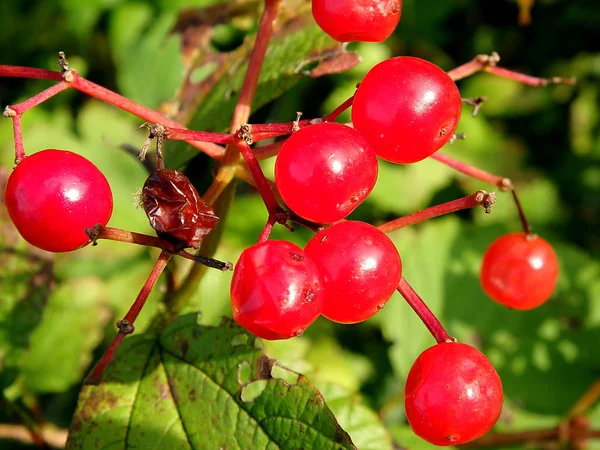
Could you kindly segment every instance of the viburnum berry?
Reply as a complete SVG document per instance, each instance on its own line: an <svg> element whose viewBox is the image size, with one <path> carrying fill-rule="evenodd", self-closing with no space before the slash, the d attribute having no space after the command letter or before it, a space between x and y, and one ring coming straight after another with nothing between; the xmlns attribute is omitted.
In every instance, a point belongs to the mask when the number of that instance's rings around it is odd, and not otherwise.
<svg viewBox="0 0 600 450"><path fill-rule="evenodd" d="M293 133L284 143L278 155L275 165L275 181L281 197L293 212L306 219L320 223L330 223L343 219L355 209L371 192L377 180L378 169L376 155L370 144L355 130L345 125L329 122L323 122L303 128Z"/></svg>
<svg viewBox="0 0 600 450"><path fill-rule="evenodd" d="M402 267L399 255L394 245L387 235L375 227L366 223L346 220L317 233L308 243L305 249L308 256L314 261L323 277L325 292L322 314L329 319L341 323L356 323L366 320L382 309L396 289L401 277Z"/></svg>
<svg viewBox="0 0 600 450"><path fill-rule="evenodd" d="M379 157L394 163L413 163L421 160L434 153L450 140L454 133L458 124L462 107L461 96L454 82L442 69L427 61L413 57L395 57L379 63L369 71L359 86L353 100L352 113L353 125L372 145Z"/></svg>
<svg viewBox="0 0 600 450"><path fill-rule="evenodd" d="M151 225L155 230L160 238L172 242L177 249L189 247L198 248L203 238L213 230L219 220L210 206L204 202L188 178L176 170L163 168L155 171L147 178L142 190L142 198L144 209L149 219Z"/></svg>
<svg viewBox="0 0 600 450"><path fill-rule="evenodd" d="M242 326L260 338L271 340L285 339L301 335L308 326L318 317L322 310L323 294L323 285L321 276L315 264L300 247L290 242L284 241L270 240L252 246L243 251L235 267L230 292L233 317Z"/></svg>
<svg viewBox="0 0 600 450"><path fill-rule="evenodd" d="M107 179L95 165L84 157L70 151L51 149L47 149L25 157L15 168L8 179L5 195L5 203L12 221L23 238L31 244L45 250L53 252L69 252L82 247L89 243L90 239L85 230L97 224L106 225L112 214L113 202L111 190Z"/></svg>
<svg viewBox="0 0 600 450"><path fill-rule="evenodd" d="M426 441L439 446L458 445L475 439L487 433L496 422L501 412L503 400L503 393L501 381L495 369L485 355L469 345L453 342L446 342L435 345L426 350L417 358L408 375L405 390L405 407L407 419L414 432Z"/></svg>
<svg viewBox="0 0 600 450"><path fill-rule="evenodd" d="M492 243L484 255L480 278L483 289L488 296L495 301L511 308L526 310L537 307L544 303L551 297L558 278L559 268L557 256L548 242L536 235L521 233L511 233L501 237Z"/></svg>
<svg viewBox="0 0 600 450"><path fill-rule="evenodd" d="M401 17L402 0L312 0L312 14L319 27L337 41L344 42L381 42L385 40L393 33Z"/></svg>

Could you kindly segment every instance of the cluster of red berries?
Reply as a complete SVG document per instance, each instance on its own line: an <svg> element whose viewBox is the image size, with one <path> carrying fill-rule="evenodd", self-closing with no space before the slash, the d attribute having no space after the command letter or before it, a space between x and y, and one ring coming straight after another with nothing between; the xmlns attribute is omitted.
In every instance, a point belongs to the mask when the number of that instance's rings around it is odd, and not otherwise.
<svg viewBox="0 0 600 450"><path fill-rule="evenodd" d="M383 307L397 287L401 276L401 261L395 246L383 232L369 224L350 221L341 223L371 192L377 180L378 168L377 157L398 163L416 162L434 153L450 139L457 126L461 110L461 99L457 87L445 72L430 62L411 57L397 57L382 62L369 71L357 90L352 107L353 128L335 122L323 122L307 126L293 133L281 147L275 165L275 182L282 199L291 210L302 218L321 224L335 224L317 233L303 250L288 242L262 242L244 251L236 267L231 288L232 309L236 320L259 337L270 339L283 339L301 334L320 314L338 323L356 323L368 319Z"/></svg>
<svg viewBox="0 0 600 450"><path fill-rule="evenodd" d="M275 181L281 197L290 210L303 219L325 225L303 249L287 241L265 240L243 251L235 267L230 290L234 320L260 338L274 340L298 336L321 315L333 321L348 324L362 322L381 310L401 282L402 262L393 242L379 229L366 223L344 220L372 191L378 175L378 158L401 164L418 162L436 152L453 137L461 112L461 95L451 78L439 67L414 57L396 57L373 66L357 89L352 104L352 127L332 122L315 123L295 131L282 146L275 165ZM4 197L10 217L23 237L34 246L53 252L75 251L91 241L85 230L99 224L105 227L112 213L112 195L107 180L91 162L72 152L47 149L21 159L9 179ZM440 343L424 351L413 365L406 381L405 400L407 418L416 434L437 445L461 444L488 432L499 417L503 399L501 380L488 359L471 346L450 341ZM486 252L480 277L484 291L494 300L512 308L529 309L541 305L550 297L559 274L556 254L545 240L529 233L514 233L499 238ZM213 229L219 219L182 174L163 167L151 174L143 188L144 209L159 237L173 245L175 252L188 247L197 248L202 238ZM328 34L341 41L381 42L391 35L401 17L401 0L312 0L314 19Z"/></svg>

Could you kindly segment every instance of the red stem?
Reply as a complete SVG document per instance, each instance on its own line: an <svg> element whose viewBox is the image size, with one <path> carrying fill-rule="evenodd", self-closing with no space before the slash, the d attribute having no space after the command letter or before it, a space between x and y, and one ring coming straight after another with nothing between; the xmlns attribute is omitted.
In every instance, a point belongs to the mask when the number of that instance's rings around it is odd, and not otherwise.
<svg viewBox="0 0 600 450"><path fill-rule="evenodd" d="M527 219L523 208L520 202L515 190L513 190L512 193L513 199L518 211L519 216L522 226L523 230L526 235L532 235L532 230L530 225Z"/></svg>
<svg viewBox="0 0 600 450"><path fill-rule="evenodd" d="M239 149L254 179L257 187L266 206L270 216L276 214L280 209L279 205L266 177L265 177L261 167L250 147L243 139L238 139L236 143L237 148Z"/></svg>
<svg viewBox="0 0 600 450"><path fill-rule="evenodd" d="M378 226L381 231L388 233L404 227L428 220L432 218L481 205L485 208L488 214L495 201L495 194L480 190L471 195L430 207L420 211L401 217Z"/></svg>
<svg viewBox="0 0 600 450"><path fill-rule="evenodd" d="M17 116L12 117L13 123L13 129L15 152L15 164L19 164L26 156L24 149L22 133L21 122L21 116L17 115Z"/></svg>
<svg viewBox="0 0 600 450"><path fill-rule="evenodd" d="M79 91L108 103L135 115L148 122L153 123L159 123L166 127L185 129L185 127L179 123L164 117L163 115L153 110L136 103L116 93L83 78L78 75L76 71L70 70L63 75L61 72L56 72L33 68L17 66L12 66L0 65L0 76L28 78L34 78L63 81L63 76L66 82ZM202 151L215 160L221 159L224 153L224 149L218 145L208 142L199 142L189 141L188 143Z"/></svg>
<svg viewBox="0 0 600 450"><path fill-rule="evenodd" d="M407 302L419 317L433 336L437 343L449 342L454 340L446 331L443 327L440 322L420 297L408 283L403 276L396 290L404 297Z"/></svg>
<svg viewBox="0 0 600 450"><path fill-rule="evenodd" d="M210 132L190 130L189 129L173 128L165 127L164 134L165 139L174 140L209 142L217 144L230 144L234 142L234 136L230 134Z"/></svg>
<svg viewBox="0 0 600 450"><path fill-rule="evenodd" d="M255 94L258 80L268 45L272 35L274 27L274 22L277 16L279 8L279 0L265 0L265 8L262 15L255 43L249 59L248 67L232 119L231 126L231 133L235 133L241 125L247 122L250 114L252 102Z"/></svg>
<svg viewBox="0 0 600 450"><path fill-rule="evenodd" d="M276 222L276 216L274 215L270 215L267 222L264 227L256 243L260 243L264 242L268 240L274 225Z"/></svg>
<svg viewBox="0 0 600 450"><path fill-rule="evenodd" d="M14 111L17 115L21 115L28 110L38 105L61 92L70 88L72 88L71 84L65 81L62 81L52 86L37 94L25 101L16 105L11 106L6 108L7 112Z"/></svg>
<svg viewBox="0 0 600 450"><path fill-rule="evenodd" d="M285 140L281 140L272 144L253 148L253 152L256 157L259 161L275 156L278 154Z"/></svg>
<svg viewBox="0 0 600 450"><path fill-rule="evenodd" d="M327 115L323 117L323 121L330 122L336 120L339 115L352 106L354 98L354 96L352 96L334 110L334 111Z"/></svg>
<svg viewBox="0 0 600 450"><path fill-rule="evenodd" d="M573 77L567 78L555 77L548 79L530 76L507 69L496 66L500 59L498 54L495 52L490 55L478 55L470 61L447 72L451 79L455 81L465 78L481 71L485 71L502 77L512 79L523 84L536 87L542 87L551 83L555 84L560 83L572 85L577 81Z"/></svg>
<svg viewBox="0 0 600 450"><path fill-rule="evenodd" d="M462 173L490 184L497 186L502 191L514 190L514 186L509 178L498 176L454 159L440 152L436 152L430 157Z"/></svg>
<svg viewBox="0 0 600 450"><path fill-rule="evenodd" d="M563 84L574 85L576 81L575 78L571 77L567 78L555 77L548 79L531 76L496 66L485 67L484 70L495 75L514 80L529 86L538 87L543 87L549 84Z"/></svg>
<svg viewBox="0 0 600 450"><path fill-rule="evenodd" d="M289 135L301 128L303 128L314 122L313 120L306 119L297 121L279 123L259 124L251 124L250 126L252 141L257 142L261 140L270 139L285 135Z"/></svg>
<svg viewBox="0 0 600 450"><path fill-rule="evenodd" d="M84 384L98 384L106 368L110 363L119 346L127 334L133 333L133 324L139 314L152 290L160 277L172 255L166 251L162 251L158 259L136 299L123 319L118 322L119 331L100 360L86 380Z"/></svg>
<svg viewBox="0 0 600 450"><path fill-rule="evenodd" d="M62 73L60 72L46 70L37 68L33 68L20 66L0 65L0 77L12 77L23 78L40 79L62 81Z"/></svg>

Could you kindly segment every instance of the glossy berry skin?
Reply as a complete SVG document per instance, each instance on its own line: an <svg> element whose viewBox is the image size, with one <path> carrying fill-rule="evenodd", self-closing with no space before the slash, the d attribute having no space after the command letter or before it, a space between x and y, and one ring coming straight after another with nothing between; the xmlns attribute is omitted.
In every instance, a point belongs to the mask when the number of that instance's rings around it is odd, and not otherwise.
<svg viewBox="0 0 600 450"><path fill-rule="evenodd" d="M112 214L113 202L111 190L107 180L97 167L84 157L69 151L50 149L27 156L18 164L9 177L5 193L5 203L10 216L17 229L26 241L35 246L51 252L69 252L82 247L89 243L90 239L85 230L97 224L106 225Z"/></svg>
<svg viewBox="0 0 600 450"><path fill-rule="evenodd" d="M312 7L313 17L322 30L329 34L332 38L341 42L381 42L385 40L393 33L401 17L402 0L312 0Z"/></svg>
<svg viewBox="0 0 600 450"><path fill-rule="evenodd" d="M559 275L559 269L558 260L552 247L543 239L535 235L527 235L523 233L512 233L503 236L493 242L484 255L480 278L483 289L490 298L508 307L521 310L528 310L539 306L547 301L551 297Z"/></svg>
<svg viewBox="0 0 600 450"><path fill-rule="evenodd" d="M325 289L325 297L322 314L330 320L341 323L354 323L361 322L371 317L381 309L393 294L399 284L402 270L401 260L395 246L385 233L373 226L362 222L346 221L334 225L318 233L310 240L305 249L308 256L314 261L323 277Z"/></svg>
<svg viewBox="0 0 600 450"><path fill-rule="evenodd" d="M319 223L330 223L343 219L355 209L371 192L376 182L378 170L376 155L369 143L354 129L338 123L325 122L309 126L293 133L285 142L281 148L275 164L275 181L282 198L291 210L303 218Z"/></svg>
<svg viewBox="0 0 600 450"><path fill-rule="evenodd" d="M487 433L496 422L501 412L503 400L503 392L500 378L491 363L481 352L466 344L448 342L435 345L426 350L417 358L408 375L405 390L405 408L408 421L415 433L426 441L439 446L458 445L475 439Z"/></svg>
<svg viewBox="0 0 600 450"><path fill-rule="evenodd" d="M252 333L261 338L271 340L286 339L301 335L308 326L318 317L322 310L323 290L322 278L314 262L308 258L304 251L294 244L286 241L269 240L252 246L243 251L235 267L230 291L233 316L238 323Z"/></svg>
<svg viewBox="0 0 600 450"><path fill-rule="evenodd" d="M379 63L369 71L358 88L353 101L352 118L354 126L372 145L379 157L394 163L412 163L422 160L436 152L453 136L459 121L462 106L460 93L454 82L442 69L427 61L412 57L395 57Z"/></svg>

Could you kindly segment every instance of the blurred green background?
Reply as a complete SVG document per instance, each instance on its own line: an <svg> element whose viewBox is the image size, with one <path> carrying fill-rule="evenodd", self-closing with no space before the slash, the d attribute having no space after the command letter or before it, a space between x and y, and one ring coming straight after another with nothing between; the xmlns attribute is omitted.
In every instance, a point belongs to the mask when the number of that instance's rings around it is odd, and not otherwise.
<svg viewBox="0 0 600 450"><path fill-rule="evenodd" d="M259 91L286 92L257 110L252 122L294 120L296 110L311 118L327 113L353 93L355 86L373 64L393 55L412 55L428 59L448 70L481 53L499 52L502 66L541 77L576 76L579 84L534 88L481 73L458 83L463 97L487 96L488 100L475 119L466 107L458 129L468 137L441 150L453 157L514 180L534 231L549 240L559 255L562 273L554 296L545 306L530 312L510 311L488 300L479 287L478 271L485 248L501 234L519 229L518 216L509 195L500 193L491 216L472 210L392 233L404 263L404 274L454 336L481 349L491 358L503 380L507 402L495 431L510 432L555 426L600 374L600 114L600 4L596 1L536 0L530 26L518 26L519 4L508 0L405 0L397 33L383 44L350 44L364 62L346 73L315 79L300 75L277 80L277 67L266 67L275 77L264 82ZM153 264L156 252L107 241L71 254L51 256L27 246L14 231L4 209L0 209L0 390L0 424L45 421L63 429L69 425L82 379L114 334L114 319L123 316ZM181 7L234 6L208 30L210 55L234 51L256 27L260 1L124 0L39 0L32 2L0 1L0 63L57 69L56 51L65 50L73 67L89 79L155 109L179 96L185 65L178 36L171 33ZM320 319L301 339L264 344L268 354L307 376L322 390L344 428L358 415L369 416L370 426L351 434L360 449L430 448L412 434L404 419L402 396L404 379L416 356L435 341L397 294L377 316L361 325L341 326ZM135 130L141 120L70 90L23 115L24 149L65 148L86 156L102 169L114 190L115 208L110 225L149 234L147 219L133 201L147 174L141 163L118 147L125 143L139 149L145 136ZM377 188L352 217L375 224L491 186L461 175L433 160L407 166L381 163ZM244 248L255 242L267 215L256 192L240 184L216 257L233 262ZM202 311L205 324L217 324L222 315L230 315L228 287L231 274L209 272L198 286L193 286L186 312ZM181 144L167 148L171 164L187 172L202 192L210 182L212 163ZM224 130L232 102L207 96L190 122L198 129ZM0 105L16 104L50 85L45 81L0 78ZM0 120L0 186L6 181L14 159L11 122ZM311 47L273 56L269 63L295 66L311 52ZM160 291L154 293L135 328L141 331L156 311ZM280 226L272 236L303 244L311 235L302 229L291 235ZM215 67L200 58L194 76L202 82ZM180 261L173 265L174 279L182 280L189 266ZM591 426L600 430L600 406L590 409ZM0 449L18 449L17 443L0 440ZM310 30L311 42L328 43ZM305 11L308 2L289 0L301 4L298 11ZM591 441L588 448L600 448L600 443ZM268 174L272 160L263 165Z"/></svg>

